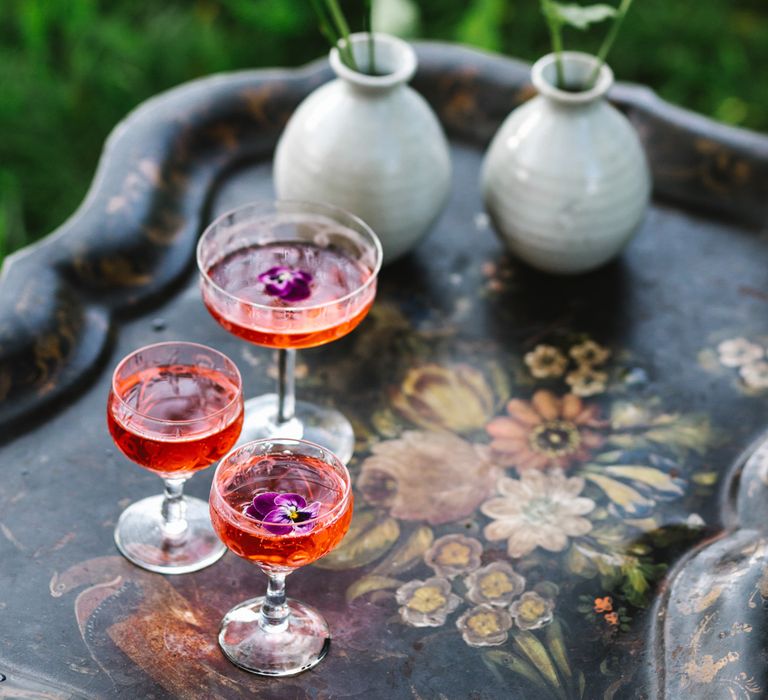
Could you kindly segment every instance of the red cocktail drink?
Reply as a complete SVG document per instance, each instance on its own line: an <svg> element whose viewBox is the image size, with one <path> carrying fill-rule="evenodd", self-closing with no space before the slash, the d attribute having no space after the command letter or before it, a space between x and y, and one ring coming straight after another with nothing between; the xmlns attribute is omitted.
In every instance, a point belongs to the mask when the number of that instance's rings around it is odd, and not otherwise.
<svg viewBox="0 0 768 700"><path fill-rule="evenodd" d="M322 345L347 335L362 321L373 304L382 254L379 240L366 224L345 211L318 204L282 201L271 204L249 204L220 217L207 228L200 240L197 257L204 303L214 318L228 331L257 345L278 349L279 373L278 392L247 401L243 440L277 437L304 438L327 447L345 463L351 455L355 438L349 421L337 411L295 400L293 373L296 349Z"/></svg>
<svg viewBox="0 0 768 700"><path fill-rule="evenodd" d="M164 573L181 573L198 570L216 561L225 551L212 531L206 502L182 496L183 484L194 472L209 466L226 454L236 442L243 423L243 404L240 375L233 363L218 351L194 343L168 342L144 347L128 355L115 370L107 406L108 428L118 448L132 461L162 477L165 484L165 495L152 497L133 504L122 513L115 531L116 545L127 558L143 568Z"/></svg>
<svg viewBox="0 0 768 700"><path fill-rule="evenodd" d="M210 495L211 518L217 534L235 554L258 565L269 577L267 596L246 601L229 611L223 621L218 641L226 656L241 668L263 675L292 675L312 667L322 659L329 647L330 633L326 622L316 610L295 600L285 598L285 576L297 568L315 561L338 545L349 528L352 516L353 500L348 472L338 458L320 446L300 440L272 439L247 443L228 454L217 467Z"/></svg>
<svg viewBox="0 0 768 700"><path fill-rule="evenodd" d="M292 569L311 563L333 549L340 541L348 529L352 513L352 495L346 493L347 485L334 468L318 458L298 455L275 454L257 458L255 462L223 467L217 478L217 490L210 499L211 518L215 530L227 547L239 556L264 566L279 569ZM316 525L303 531L293 531L289 533L274 533L245 513L256 495L267 492L299 494L308 503L317 502L321 504L316 520Z"/></svg>
<svg viewBox="0 0 768 700"><path fill-rule="evenodd" d="M243 416L242 407L236 405L224 413L239 395L240 387L227 375L219 371L200 367L175 365L141 370L116 382L115 391L110 394L107 413L108 426L113 439L121 452L134 462L161 475L180 475L206 468L226 454L236 441L242 426Z"/></svg>
<svg viewBox="0 0 768 700"><path fill-rule="evenodd" d="M242 247L208 267L207 276L218 286L241 301L236 304L217 304L217 295L203 287L203 299L209 311L226 330L255 344L276 348L306 348L325 344L346 335L361 322L372 305L375 295L375 285L365 286L373 273L370 269L341 251L301 242L288 242ZM302 300L285 300L266 291L267 286L258 279L264 271L281 267L306 271L312 277L313 293ZM347 298L357 290L364 287L366 293Z"/></svg>

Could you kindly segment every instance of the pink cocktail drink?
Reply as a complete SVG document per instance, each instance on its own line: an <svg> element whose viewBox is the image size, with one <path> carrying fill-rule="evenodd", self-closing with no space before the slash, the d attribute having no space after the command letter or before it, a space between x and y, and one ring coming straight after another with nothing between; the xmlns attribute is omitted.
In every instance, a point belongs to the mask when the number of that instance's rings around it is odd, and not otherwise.
<svg viewBox="0 0 768 700"><path fill-rule="evenodd" d="M270 439L247 443L228 454L217 467L210 495L211 520L218 535L235 554L254 563L268 575L268 587L265 597L248 600L230 610L223 619L218 642L227 657L243 669L262 675L277 676L292 675L312 667L324 657L330 645L330 630L318 610L285 596L285 577L295 569L315 561L338 545L347 531L352 517L353 503L349 473L337 457L320 446L302 440Z"/></svg>
<svg viewBox="0 0 768 700"><path fill-rule="evenodd" d="M350 422L335 409L295 400L294 383L295 350L330 343L348 334L361 323L374 302L378 272L382 259L381 245L366 223L341 209L313 203L282 201L245 205L216 219L202 235L197 254L203 300L210 313L227 331L257 345L278 350L278 392L247 400L242 441L274 437L302 438L323 445L346 463L353 452L354 436Z"/></svg>
<svg viewBox="0 0 768 700"><path fill-rule="evenodd" d="M217 489L210 499L211 517L216 532L229 549L239 556L264 566L282 570L290 570L311 563L333 549L341 540L348 529L351 520L353 500L341 475L330 465L318 458L299 455L274 454L260 457L252 461L223 467L217 478ZM269 492L298 494L308 503L320 503L314 526L287 532L273 532L261 522L248 515L247 511L255 496Z"/></svg>
<svg viewBox="0 0 768 700"><path fill-rule="evenodd" d="M244 408L239 371L228 357L206 346L183 342L166 342L140 348L126 356L115 369L107 405L107 424L116 445L130 460L162 477L165 485L164 493L134 503L124 510L115 529L115 541L119 550L132 562L151 571L173 574L199 570L220 558L225 550L213 531L206 502L183 496L183 485L195 472L207 467L225 455L235 443L242 427Z"/></svg>
<svg viewBox="0 0 768 700"><path fill-rule="evenodd" d="M203 286L203 299L210 312L226 330L258 345L277 348L306 348L325 344L346 335L360 323L372 305L375 295L375 284L367 285L373 270L341 251L299 241L245 246L234 251L209 267L206 274L217 287L238 300L236 304L218 294L209 287ZM312 293L301 299L288 299L268 292L269 285L259 280L267 270L300 270L309 276ZM365 294L353 294L364 286Z"/></svg>
<svg viewBox="0 0 768 700"><path fill-rule="evenodd" d="M147 469L163 475L182 475L208 467L227 453L239 436L243 419L242 401L236 402L240 391L239 385L228 376L220 371L193 365L175 365L147 368L117 380L108 400L107 418L109 430L116 445L129 459Z"/></svg>

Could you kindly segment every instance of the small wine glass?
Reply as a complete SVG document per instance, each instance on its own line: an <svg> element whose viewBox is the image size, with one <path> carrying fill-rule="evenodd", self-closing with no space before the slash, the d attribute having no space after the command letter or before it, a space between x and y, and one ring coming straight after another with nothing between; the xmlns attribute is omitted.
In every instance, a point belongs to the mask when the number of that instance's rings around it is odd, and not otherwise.
<svg viewBox="0 0 768 700"><path fill-rule="evenodd" d="M266 596L248 600L232 608L223 619L218 639L224 654L239 667L256 674L270 676L294 675L315 666L326 654L330 645L330 630L322 615L312 607L285 596L285 577L297 568L313 562L337 546L348 530L352 516L353 502L349 473L343 463L324 447L301 440L267 439L248 443L230 452L219 464L214 475L210 497L211 520L218 535L235 554L254 563L267 574L268 584Z"/></svg>
<svg viewBox="0 0 768 700"><path fill-rule="evenodd" d="M340 209L316 203L279 201L271 203L250 203L221 216L208 226L198 243L197 256L203 301L211 314L226 330L257 345L278 349L278 394L268 394L246 401L246 415L241 442L270 437L302 438L325 446L346 463L353 453L354 435L350 422L338 411L295 399L295 349L319 346L348 334L362 321L373 304L382 256L381 244L371 229L360 219Z"/></svg>
<svg viewBox="0 0 768 700"><path fill-rule="evenodd" d="M115 530L115 541L120 552L134 564L151 571L169 574L185 573L201 569L217 561L226 550L212 529L207 504L202 500L183 496L183 485L194 473L211 465L225 455L237 441L243 423L243 403L241 377L235 364L220 352L199 344L183 342L165 342L140 348L124 358L115 369L107 405L108 428L116 445L130 460L160 476L165 484L164 495L153 496L134 503L122 512Z"/></svg>

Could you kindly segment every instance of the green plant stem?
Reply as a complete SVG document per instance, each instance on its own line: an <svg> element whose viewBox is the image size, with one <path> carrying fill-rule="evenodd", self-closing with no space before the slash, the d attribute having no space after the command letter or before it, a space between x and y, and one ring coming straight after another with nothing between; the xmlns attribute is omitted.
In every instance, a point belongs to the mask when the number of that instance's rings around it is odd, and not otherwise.
<svg viewBox="0 0 768 700"><path fill-rule="evenodd" d="M354 70L360 72L356 62L349 37L350 35L350 30L342 11L338 4L337 0L326 0L326 4L332 20L336 26L340 38L339 49L344 54L347 65ZM341 45L343 42L344 45L343 50Z"/></svg>
<svg viewBox="0 0 768 700"><path fill-rule="evenodd" d="M375 45L372 22L372 0L366 0L365 5L364 29L368 32L368 72L372 75L376 75Z"/></svg>
<svg viewBox="0 0 768 700"><path fill-rule="evenodd" d="M319 22L319 28L321 33L326 39L332 47L338 44L339 37L335 33L331 24L320 1L321 0L310 0L311 4Z"/></svg>
<svg viewBox="0 0 768 700"><path fill-rule="evenodd" d="M561 89L565 89L564 67L563 69L562 55L563 47L561 29L560 24L551 24L550 29L552 44L556 59L556 73L557 87Z"/></svg>
<svg viewBox="0 0 768 700"><path fill-rule="evenodd" d="M596 82L598 75L617 36L626 15L633 1L634 0L622 0L619 10L614 21L597 54L598 61L587 82L587 87L591 88Z"/></svg>
<svg viewBox="0 0 768 700"><path fill-rule="evenodd" d="M563 43L562 40L562 26L559 20L554 13L550 4L550 0L540 0L542 13L545 17L550 34L552 47L556 61L556 77L557 87L564 88L564 72L562 60Z"/></svg>

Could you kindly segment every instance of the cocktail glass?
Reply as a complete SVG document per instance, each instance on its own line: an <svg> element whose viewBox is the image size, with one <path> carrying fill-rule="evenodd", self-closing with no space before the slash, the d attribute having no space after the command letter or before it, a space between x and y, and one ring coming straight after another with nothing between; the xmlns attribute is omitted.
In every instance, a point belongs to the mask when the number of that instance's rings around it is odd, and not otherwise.
<svg viewBox="0 0 768 700"><path fill-rule="evenodd" d="M197 256L203 301L214 318L228 331L255 344L278 350L278 392L246 400L246 415L241 442L270 437L303 438L325 446L346 463L353 453L354 435L350 423L339 411L295 399L295 350L327 344L351 332L363 319L374 302L377 275L382 261L382 248L375 234L362 220L340 209L319 204L289 201L248 204L221 216L210 224L199 241Z"/></svg>
<svg viewBox="0 0 768 700"><path fill-rule="evenodd" d="M254 563L267 574L268 584L266 596L248 600L232 608L223 619L218 639L224 654L236 665L253 673L270 676L294 675L315 666L326 654L330 645L330 632L327 623L316 609L285 596L285 577L297 568L313 562L337 546L349 528L353 509L349 472L337 457L321 446L301 440L268 439L248 443L232 451L217 467L210 494L211 519L218 535L235 554Z"/></svg>
<svg viewBox="0 0 768 700"><path fill-rule="evenodd" d="M206 502L183 495L183 485L194 473L211 465L225 455L237 441L243 423L243 403L240 373L234 363L223 354L206 346L183 342L166 342L140 348L124 358L114 371L107 407L107 419L109 430L116 445L129 459L163 478L165 493L135 502L122 512L115 530L115 541L122 554L136 565L155 572L174 574L196 571L217 561L226 550L212 529Z"/></svg>

